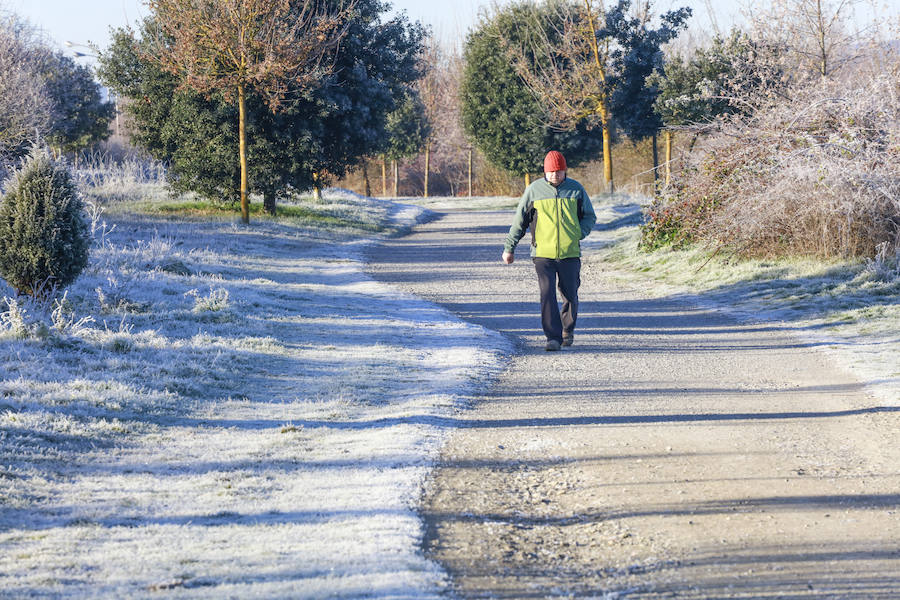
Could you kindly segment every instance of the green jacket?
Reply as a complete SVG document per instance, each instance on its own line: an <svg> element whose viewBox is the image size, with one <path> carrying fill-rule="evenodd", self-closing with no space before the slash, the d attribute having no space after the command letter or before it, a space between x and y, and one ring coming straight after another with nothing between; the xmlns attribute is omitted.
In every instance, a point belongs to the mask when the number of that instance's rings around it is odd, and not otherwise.
<svg viewBox="0 0 900 600"><path fill-rule="evenodd" d="M532 183L525 191L517 207L515 219L509 231L504 249L511 254L529 227L532 232L532 243L531 256L536 257L556 259L577 257L581 255L580 240L588 236L596 221L596 216L589 197L582 185L573 179L567 178L557 187L553 186L543 178Z"/></svg>

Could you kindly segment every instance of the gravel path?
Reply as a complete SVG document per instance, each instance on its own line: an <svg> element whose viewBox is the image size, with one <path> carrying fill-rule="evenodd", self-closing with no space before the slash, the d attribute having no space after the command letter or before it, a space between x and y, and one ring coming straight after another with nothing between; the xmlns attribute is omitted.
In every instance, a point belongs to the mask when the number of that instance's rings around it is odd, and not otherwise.
<svg viewBox="0 0 900 600"><path fill-rule="evenodd" d="M881 406L786 323L739 323L723 314L664 299L647 299L637 290L611 289L601 263L586 255L582 274L581 307L574 347L555 353L544 352L538 312L536 279L524 241L513 266L500 264L501 244L513 214L506 212L449 212L402 238L389 240L370 251L370 272L378 279L445 306L463 318L506 334L517 348L502 376L487 385L471 409L460 413L424 496L422 511L428 527L425 552L452 574L452 595L468 598L602 597L615 598L900 598L900 408Z"/></svg>

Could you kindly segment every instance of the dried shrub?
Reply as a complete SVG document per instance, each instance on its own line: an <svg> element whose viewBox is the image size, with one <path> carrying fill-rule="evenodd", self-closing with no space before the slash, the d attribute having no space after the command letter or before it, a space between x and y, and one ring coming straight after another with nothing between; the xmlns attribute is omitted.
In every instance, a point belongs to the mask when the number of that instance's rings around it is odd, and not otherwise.
<svg viewBox="0 0 900 600"><path fill-rule="evenodd" d="M650 250L663 245L703 242L718 248L727 247L742 256L809 255L824 257L873 256L881 243L900 248L900 86L897 78L886 74L866 80L822 81L791 91L791 98L765 104L756 110L723 118L717 132L706 139L702 148L649 209L642 233L642 246Z"/></svg>

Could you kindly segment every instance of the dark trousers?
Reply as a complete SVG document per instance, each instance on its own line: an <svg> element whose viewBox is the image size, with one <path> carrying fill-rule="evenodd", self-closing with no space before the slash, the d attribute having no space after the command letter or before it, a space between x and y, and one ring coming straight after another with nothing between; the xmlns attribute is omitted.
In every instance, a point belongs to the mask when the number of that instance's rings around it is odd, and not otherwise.
<svg viewBox="0 0 900 600"><path fill-rule="evenodd" d="M543 258L533 258L539 282L541 307L542 326L547 339L560 341L573 336L578 312L578 289L580 285L580 273L581 263L580 258L569 258L558 260ZM563 299L561 311L557 299L557 287Z"/></svg>

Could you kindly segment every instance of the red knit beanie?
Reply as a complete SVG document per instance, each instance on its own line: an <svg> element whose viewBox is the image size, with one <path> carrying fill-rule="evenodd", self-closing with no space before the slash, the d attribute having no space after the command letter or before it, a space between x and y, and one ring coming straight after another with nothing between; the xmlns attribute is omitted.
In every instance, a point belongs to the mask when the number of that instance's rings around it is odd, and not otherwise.
<svg viewBox="0 0 900 600"><path fill-rule="evenodd" d="M555 150L551 150L547 154L544 160L544 172L553 172L567 169L566 162L563 154Z"/></svg>

